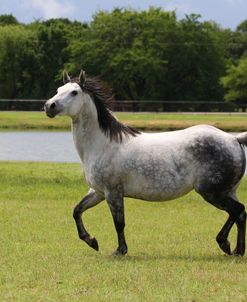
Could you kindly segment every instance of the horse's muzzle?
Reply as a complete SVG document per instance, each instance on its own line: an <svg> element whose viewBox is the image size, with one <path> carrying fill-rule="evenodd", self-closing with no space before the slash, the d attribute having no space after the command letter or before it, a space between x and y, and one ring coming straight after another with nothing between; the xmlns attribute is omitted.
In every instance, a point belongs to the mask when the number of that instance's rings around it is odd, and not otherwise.
<svg viewBox="0 0 247 302"><path fill-rule="evenodd" d="M46 102L44 106L44 110L47 116L51 118L54 118L58 113L57 107L55 102L54 102L50 104L49 102Z"/></svg>

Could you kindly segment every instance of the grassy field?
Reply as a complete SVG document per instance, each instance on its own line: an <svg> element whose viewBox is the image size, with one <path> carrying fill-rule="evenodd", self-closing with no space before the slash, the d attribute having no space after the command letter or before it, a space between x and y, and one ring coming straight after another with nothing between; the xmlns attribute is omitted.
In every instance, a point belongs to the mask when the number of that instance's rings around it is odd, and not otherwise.
<svg viewBox="0 0 247 302"><path fill-rule="evenodd" d="M98 239L100 249L98 253L88 247L78 239L72 215L73 207L88 190L81 178L81 169L79 164L57 164L0 162L0 243L0 301L28 302L39 301L179 301L247 301L247 257L237 258L223 255L215 241L215 236L225 221L226 214L203 201L198 195L192 193L181 199L164 203L150 203L129 199L125 201L126 217L126 236L130 254L120 258L109 256L116 247L116 236L111 217L105 201L84 214L84 221L90 233ZM247 200L247 179L243 180L239 193L241 200ZM236 231L234 230L231 239L234 243Z"/></svg>
<svg viewBox="0 0 247 302"><path fill-rule="evenodd" d="M116 113L118 119L129 125L141 130L150 131L173 130L179 129L198 124L210 124L222 129L222 130L235 132L242 131L247 131L247 114L233 114L229 113L221 114L208 114L188 113L184 114L152 113ZM45 116L44 112L6 112L2 111L0 114L0 130L66 130L70 129L70 119L67 117L58 117L54 119L50 119Z"/></svg>

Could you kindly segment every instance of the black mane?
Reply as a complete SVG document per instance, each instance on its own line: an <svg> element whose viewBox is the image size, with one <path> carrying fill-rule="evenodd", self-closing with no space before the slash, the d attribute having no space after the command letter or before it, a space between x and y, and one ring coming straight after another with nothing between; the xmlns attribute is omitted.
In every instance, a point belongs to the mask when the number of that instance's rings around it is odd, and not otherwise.
<svg viewBox="0 0 247 302"><path fill-rule="evenodd" d="M113 140L119 143L121 143L123 139L123 136L136 136L141 133L132 127L125 125L118 121L111 112L111 108L114 106L115 98L112 89L104 82L97 77L88 77L83 84L77 79L72 79L71 82L75 82L79 84L82 90L87 93L91 96L96 107L97 112L98 116L98 122L101 129L106 136L110 138L111 142Z"/></svg>

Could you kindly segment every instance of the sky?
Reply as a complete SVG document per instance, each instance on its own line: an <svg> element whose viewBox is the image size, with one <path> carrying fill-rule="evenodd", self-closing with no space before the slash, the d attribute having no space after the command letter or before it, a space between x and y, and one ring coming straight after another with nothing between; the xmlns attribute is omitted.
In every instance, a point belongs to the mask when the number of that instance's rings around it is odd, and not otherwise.
<svg viewBox="0 0 247 302"><path fill-rule="evenodd" d="M0 0L0 14L12 14L17 18L19 22L28 23L38 19L45 20L51 18L57 18L61 17L82 22L87 22L91 20L93 15L99 10L110 11L116 7L125 7L139 10L143 10L147 9L151 6L164 8L162 9L170 11L175 9L178 19L184 18L185 14L196 13L200 14L202 16L201 20L212 20L218 23L224 28L230 28L234 30L241 22L247 19L247 0L162 0L156 0L152 1L142 0L88 0L90 1L82 0Z"/></svg>

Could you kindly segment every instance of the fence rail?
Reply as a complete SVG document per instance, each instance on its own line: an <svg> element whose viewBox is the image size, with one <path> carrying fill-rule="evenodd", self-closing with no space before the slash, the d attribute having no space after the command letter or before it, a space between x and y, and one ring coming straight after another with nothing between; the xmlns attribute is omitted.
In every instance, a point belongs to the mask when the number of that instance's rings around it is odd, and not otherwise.
<svg viewBox="0 0 247 302"><path fill-rule="evenodd" d="M150 100L146 101L128 100L121 101L116 101L113 109L116 111L143 112L147 111L154 112L177 112L181 111L194 112L245 112L247 107L247 103L240 104L236 104L231 102L211 102L195 101L191 102L185 101L160 101ZM9 110L22 111L42 111L44 106L45 100L31 99L0 99L0 110L5 111Z"/></svg>

